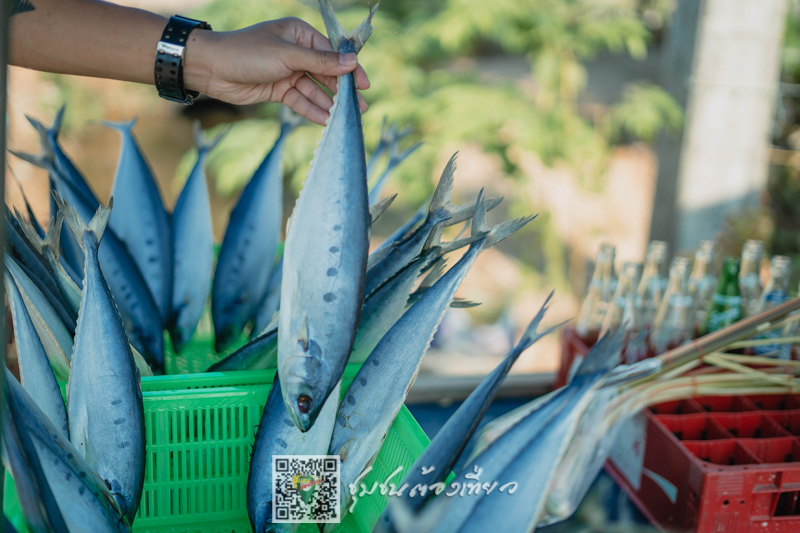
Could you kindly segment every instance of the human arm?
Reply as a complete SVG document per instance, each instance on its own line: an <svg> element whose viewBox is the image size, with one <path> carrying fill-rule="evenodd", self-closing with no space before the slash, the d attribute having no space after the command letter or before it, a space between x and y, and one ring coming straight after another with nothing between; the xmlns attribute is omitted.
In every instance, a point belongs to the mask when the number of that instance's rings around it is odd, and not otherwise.
<svg viewBox="0 0 800 533"><path fill-rule="evenodd" d="M294 18L264 22L235 32L213 32L196 29L189 36L184 57L184 86L230 103L282 102L310 120L323 124L327 118L332 100L307 74L335 93L337 76L354 70L358 89L369 88L369 80L353 54L342 55L332 52L328 40L307 23ZM167 18L146 11L95 0L27 0L32 8L18 9L27 3L17 0L17 13L10 18L10 64L43 71L153 84L156 45L167 23ZM366 111L366 104L360 96L361 111Z"/></svg>

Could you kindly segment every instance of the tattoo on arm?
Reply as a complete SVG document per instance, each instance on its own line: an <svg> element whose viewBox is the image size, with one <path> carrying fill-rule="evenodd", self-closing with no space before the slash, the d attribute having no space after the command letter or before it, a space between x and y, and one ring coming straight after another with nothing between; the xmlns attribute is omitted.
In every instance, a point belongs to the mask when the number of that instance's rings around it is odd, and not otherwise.
<svg viewBox="0 0 800 533"><path fill-rule="evenodd" d="M10 5L10 11L9 15L12 16L18 14L35 10L35 8L32 3L28 0L11 0Z"/></svg>

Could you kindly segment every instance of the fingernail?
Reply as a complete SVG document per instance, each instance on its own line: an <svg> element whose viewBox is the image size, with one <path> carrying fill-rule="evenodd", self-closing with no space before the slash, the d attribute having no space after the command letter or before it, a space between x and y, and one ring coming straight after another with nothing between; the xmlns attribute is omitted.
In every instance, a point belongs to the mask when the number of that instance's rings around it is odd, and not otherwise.
<svg viewBox="0 0 800 533"><path fill-rule="evenodd" d="M340 53L339 58L340 64L348 66L355 64L357 61L356 54L352 53Z"/></svg>

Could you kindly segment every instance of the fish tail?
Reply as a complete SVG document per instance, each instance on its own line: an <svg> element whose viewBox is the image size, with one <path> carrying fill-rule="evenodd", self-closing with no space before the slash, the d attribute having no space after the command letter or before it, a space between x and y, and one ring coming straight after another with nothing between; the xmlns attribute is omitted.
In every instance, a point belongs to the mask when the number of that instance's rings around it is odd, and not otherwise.
<svg viewBox="0 0 800 533"><path fill-rule="evenodd" d="M64 219L63 213L61 211L57 211L55 221L51 216L50 225L44 239L44 246L49 247L52 251L54 258L58 261L60 253L60 245L61 231Z"/></svg>
<svg viewBox="0 0 800 533"><path fill-rule="evenodd" d="M63 123L63 119L65 112L66 104L62 104L55 116L53 124L49 130L49 133L53 135L54 139L57 139L61 129Z"/></svg>
<svg viewBox="0 0 800 533"><path fill-rule="evenodd" d="M205 137L201 128L200 121L195 120L193 124L193 133L195 146L198 150L199 156L205 156L216 147L230 130L230 128L225 128L212 139L210 141L205 139Z"/></svg>
<svg viewBox="0 0 800 533"><path fill-rule="evenodd" d="M451 202L452 198L452 192L454 181L454 173L457 167L457 161L458 151L451 157L443 171L432 198L429 209L429 217L438 210L442 209L449 210L452 206Z"/></svg>
<svg viewBox="0 0 800 533"><path fill-rule="evenodd" d="M476 203L476 208L473 216L472 231L473 236L478 235L485 235L486 238L482 245L483 250L487 249L497 244L511 235L526 225L538 215L531 215L507 221L491 228L488 227L485 220L486 208L486 200L483 199L483 190L480 191L479 197Z"/></svg>
<svg viewBox="0 0 800 533"><path fill-rule="evenodd" d="M33 165L55 173L55 167L52 156L52 153L32 154L10 149L8 151L17 157Z"/></svg>
<svg viewBox="0 0 800 533"><path fill-rule="evenodd" d="M403 151L398 151L397 145L402 136L409 134L411 129L409 129L396 136L390 150L390 156L387 170L392 169L400 165L403 161L423 144L423 141L420 141Z"/></svg>
<svg viewBox="0 0 800 533"><path fill-rule="evenodd" d="M592 374L613 368L619 361L624 342L625 334L624 328L618 328L616 331L607 333L595 344L577 369L576 376Z"/></svg>
<svg viewBox="0 0 800 533"><path fill-rule="evenodd" d="M568 320L546 329L542 332L537 332L538 327L546 312L549 309L548 304L552 298L554 291L551 291L537 314L530 323L523 334L515 349L519 351L520 353L529 347L539 339L558 329L565 324Z"/></svg>
<svg viewBox="0 0 800 533"><path fill-rule="evenodd" d="M16 218L25 237L38 253L42 254L46 243L38 233L29 221L24 218L15 208Z"/></svg>
<svg viewBox="0 0 800 533"><path fill-rule="evenodd" d="M104 120L100 121L102 125L116 130L123 134L130 133L132 129L135 125L137 123L138 117L134 117L134 118L128 121L123 121L117 122Z"/></svg>
<svg viewBox="0 0 800 533"><path fill-rule="evenodd" d="M289 133L298 127L305 123L305 119L300 115L291 110L288 106L282 104L280 112L281 133L285 135Z"/></svg>
<svg viewBox="0 0 800 533"><path fill-rule="evenodd" d="M60 211L63 215L66 222L81 247L85 252L84 245L83 235L86 231L95 233L98 246L101 241L109 219L114 204L113 195L109 200L109 206L99 205L97 211L91 220L88 225L84 221L77 212L73 206L64 201L56 191L51 191L54 197Z"/></svg>
<svg viewBox="0 0 800 533"><path fill-rule="evenodd" d="M377 9L378 5L370 6L370 13L356 29L350 32L346 31L338 20L332 7L329 0L319 0L319 5L321 13L329 38L333 51L339 51L339 47L342 40L352 40L355 54L359 52L371 34L374 28L370 23Z"/></svg>
<svg viewBox="0 0 800 533"><path fill-rule="evenodd" d="M386 211L396 198L398 194L394 194L377 201L376 203L369 207L369 211L372 223L373 223Z"/></svg>

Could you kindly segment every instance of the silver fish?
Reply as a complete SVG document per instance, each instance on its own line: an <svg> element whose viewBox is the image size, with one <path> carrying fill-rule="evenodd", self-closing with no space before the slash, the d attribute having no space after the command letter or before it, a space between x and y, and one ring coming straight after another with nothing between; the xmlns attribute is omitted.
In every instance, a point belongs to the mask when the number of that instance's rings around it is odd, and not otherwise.
<svg viewBox="0 0 800 533"><path fill-rule="evenodd" d="M524 333L518 344L507 354L505 358L481 383L459 407L438 432L430 444L409 469L400 486L407 484L409 488L399 497L409 504L412 511L418 512L430 496L429 492L414 490L414 496L411 495L413 487L429 486L444 481L458 460L494 398L501 384L521 354L535 342L561 326L561 324L537 333L538 327L547 309L547 305L552 297L551 293ZM389 530L388 513L384 512L379 522ZM426 475L421 475L424 468Z"/></svg>
<svg viewBox="0 0 800 533"><path fill-rule="evenodd" d="M68 379L73 351L73 337L34 282L27 276L15 259L8 254L4 254L4 259L6 267L19 288L28 313L34 325L58 380L64 381Z"/></svg>
<svg viewBox="0 0 800 533"><path fill-rule="evenodd" d="M108 228L100 252L100 261L105 270L105 276L132 342L156 366L163 367L163 321L145 281L124 243L118 238L111 228ZM78 191L70 181L56 170L54 160L45 153L38 156L13 152L25 160L48 170L50 177L57 185L56 192L72 205L87 223L100 205L96 199L88 199ZM83 272L84 258L79 246L81 262L76 271ZM72 233L62 231L62 252L66 252L64 236ZM75 242L74 235L70 240Z"/></svg>
<svg viewBox="0 0 800 533"><path fill-rule="evenodd" d="M277 374L262 414L255 439L248 478L247 491L247 509L254 532L261 533L271 532L294 533L301 524L272 524L272 498L273 490L272 477L273 455L325 455L328 449L339 402L341 382L337 383L321 410L314 426L306 432L302 432L295 426L286 410L281 393L281 386Z"/></svg>
<svg viewBox="0 0 800 533"><path fill-rule="evenodd" d="M306 432L313 424L330 392L342 376L355 336L364 290L364 275L368 253L369 213L362 125L353 72L338 77L338 91L314 159L290 220L285 243L279 330L278 366L286 408L298 428ZM371 20L374 9L356 30L347 33L338 22L328 0L318 0L333 50L341 53L358 52L372 32Z"/></svg>
<svg viewBox="0 0 800 533"><path fill-rule="evenodd" d="M342 401L330 447L330 454L341 456L341 482L345 489L357 479L364 469L374 461L391 424L402 406L408 392L416 377L422 359L456 291L480 253L509 236L529 222L532 217L511 220L489 230L485 224L485 202L480 192L473 222L473 235L478 237L459 261L398 320L380 341L361 367ZM351 498L349 490L343 490L342 506L347 508Z"/></svg>
<svg viewBox="0 0 800 533"><path fill-rule="evenodd" d="M11 310L21 378L24 387L36 401L39 406L63 435L68 438L68 428L66 411L60 389L46 353L27 310L19 289L7 271L4 277L9 306Z"/></svg>
<svg viewBox="0 0 800 533"><path fill-rule="evenodd" d="M131 131L138 119L134 119L127 122L118 122L103 121L102 124L119 132L122 141L112 194L118 200L109 224L114 232L127 246L150 291L162 317L168 316L172 291L172 248L169 215L165 208L154 176Z"/></svg>
<svg viewBox="0 0 800 533"><path fill-rule="evenodd" d="M620 331L602 338L590 351L571 383L555 393L537 409L521 420L482 452L469 461L453 482L471 486L497 482L497 488L513 481L519 484L513 495L496 489L482 494L480 488L463 497L434 500L424 511L438 516L436 532L465 531L484 531L491 519L493 526L510 532L532 531L544 506L551 479L570 440L569 436L577 425L582 411L591 399L590 393L619 359L624 333ZM481 479L474 480L477 473Z"/></svg>
<svg viewBox="0 0 800 533"><path fill-rule="evenodd" d="M22 230L31 241L32 245L42 254L55 278L62 293L69 304L74 310L76 317L79 311L82 294L81 289L66 270L63 263L59 260L60 238L60 233L63 226L63 214L57 210L55 222L53 219L44 238L40 238L33 228L27 222L21 221ZM142 375L153 376L152 371L143 357L135 347L131 346L136 365Z"/></svg>
<svg viewBox="0 0 800 533"><path fill-rule="evenodd" d="M303 123L304 119L283 105L281 113L281 124L280 133L273 147L266 156L245 187L231 213L217 260L212 289L212 312L215 331L215 346L218 353L239 338L244 327L256 314L258 305L266 292L270 276L270 269L264 267L273 265L283 220L283 154L288 137L293 130Z"/></svg>
<svg viewBox="0 0 800 533"><path fill-rule="evenodd" d="M456 224L468 220L475 210L475 202L458 206L451 204L454 171L456 167L456 160L457 154L453 154L442 174L429 206L428 215L422 224L406 237L388 247L373 253L369 257L365 281L365 294L369 294L417 256L425 248L428 243L436 238L436 230L442 227ZM491 199L486 199L487 211L499 204L503 198Z"/></svg>
<svg viewBox="0 0 800 533"><path fill-rule="evenodd" d="M218 144L225 132L221 134L209 143L204 142L198 123L195 123L195 141L198 151L198 158L180 194L172 214L172 246L174 257L174 273L171 317L167 323L174 351L179 352L191 338L203 313L211 283L213 256L213 233L210 204L204 169L204 164L209 152Z"/></svg>
<svg viewBox="0 0 800 533"><path fill-rule="evenodd" d="M108 207L101 206L87 226L75 209L65 203L56 195L56 201L70 229L81 244L86 260L81 307L75 339L75 347L68 387L68 416L71 441L78 451L106 482L128 521L132 523L140 502L143 488L145 461L145 432L142 394L139 375L122 322L101 269L98 257L98 249L113 206L113 196Z"/></svg>
<svg viewBox="0 0 800 533"><path fill-rule="evenodd" d="M50 303L51 307L55 310L70 333L74 334L77 315L73 312L65 298L61 293L57 283L47 266L45 260L28 239L22 229L21 224L26 222L17 211L13 217L6 206L6 233L8 248L12 255L31 280L35 282L37 286Z"/></svg>
<svg viewBox="0 0 800 533"><path fill-rule="evenodd" d="M45 475L42 465L31 436L22 420L22 416L13 396L7 394L2 407L3 457L3 463L13 476L17 496L26 526L34 533L68 533L68 529ZM2 528L4 532L15 531L6 520ZM3 387L10 387L7 382Z"/></svg>
<svg viewBox="0 0 800 533"><path fill-rule="evenodd" d="M11 373L6 370L6 398L17 426L24 425L30 435L33 447L38 455L44 476L70 533L130 533L130 527L104 482L71 444L60 433L20 385ZM24 477L26 473L12 472L15 479ZM3 424L11 423L5 416Z"/></svg>

